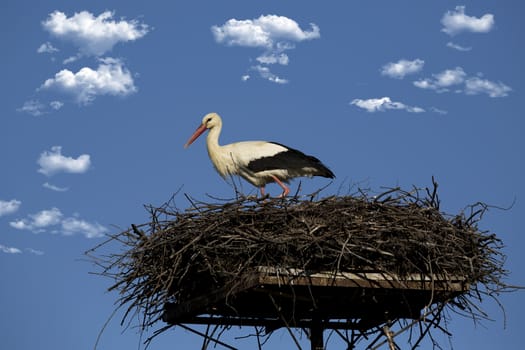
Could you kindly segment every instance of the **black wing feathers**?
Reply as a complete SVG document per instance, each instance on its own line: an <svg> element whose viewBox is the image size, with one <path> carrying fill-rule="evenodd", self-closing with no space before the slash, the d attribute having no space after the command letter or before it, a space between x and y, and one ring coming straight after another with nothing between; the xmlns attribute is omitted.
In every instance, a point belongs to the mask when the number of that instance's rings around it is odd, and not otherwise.
<svg viewBox="0 0 525 350"><path fill-rule="evenodd" d="M300 151L276 142L271 142L286 148L287 150L276 154L272 156L256 159L250 162L247 166L248 169L253 172L259 172L267 170L283 169L287 169L293 172L299 172L304 168L314 168L318 171L314 175L330 178L334 178L335 176L332 171L322 164L320 160L313 156L307 155Z"/></svg>

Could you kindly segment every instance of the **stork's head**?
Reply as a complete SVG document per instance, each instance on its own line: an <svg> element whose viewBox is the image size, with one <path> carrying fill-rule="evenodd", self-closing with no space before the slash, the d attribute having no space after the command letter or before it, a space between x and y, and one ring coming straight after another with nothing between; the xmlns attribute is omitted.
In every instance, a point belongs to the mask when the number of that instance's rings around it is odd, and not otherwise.
<svg viewBox="0 0 525 350"><path fill-rule="evenodd" d="M215 127L219 127L222 125L222 121L220 117L217 113L210 113L204 116L201 124L196 130L183 147L186 148L190 146L196 139L208 129L211 129Z"/></svg>

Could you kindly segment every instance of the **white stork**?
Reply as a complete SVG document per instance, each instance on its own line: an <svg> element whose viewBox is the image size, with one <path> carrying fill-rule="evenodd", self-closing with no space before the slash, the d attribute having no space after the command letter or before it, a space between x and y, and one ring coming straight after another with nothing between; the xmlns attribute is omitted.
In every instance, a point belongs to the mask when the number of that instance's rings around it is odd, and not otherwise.
<svg viewBox="0 0 525 350"><path fill-rule="evenodd" d="M265 196L265 184L275 181L283 190L282 197L286 196L290 190L284 183L292 178L304 176L310 177L315 176L320 176L328 178L335 178L333 172L321 163L319 159L278 143L262 141L245 141L219 146L219 137L222 127L222 121L219 115L215 113L209 113L203 119L200 125L184 146L186 148L194 142L200 135L209 130L207 137L207 146L208 154L217 172L224 178L230 175L239 175L252 184L260 188L261 195Z"/></svg>

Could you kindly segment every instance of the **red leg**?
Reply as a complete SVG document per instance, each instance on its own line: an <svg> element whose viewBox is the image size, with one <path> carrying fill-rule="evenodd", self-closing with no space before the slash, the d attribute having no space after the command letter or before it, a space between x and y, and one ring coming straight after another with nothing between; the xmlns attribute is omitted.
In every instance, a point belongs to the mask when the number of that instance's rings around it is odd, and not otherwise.
<svg viewBox="0 0 525 350"><path fill-rule="evenodd" d="M281 182L276 176L272 175L271 176L276 183L283 189L283 193L279 196L282 198L286 197L290 191L288 187Z"/></svg>
<svg viewBox="0 0 525 350"><path fill-rule="evenodd" d="M265 188L266 187L262 186L260 188L261 197L264 197L265 195Z"/></svg>

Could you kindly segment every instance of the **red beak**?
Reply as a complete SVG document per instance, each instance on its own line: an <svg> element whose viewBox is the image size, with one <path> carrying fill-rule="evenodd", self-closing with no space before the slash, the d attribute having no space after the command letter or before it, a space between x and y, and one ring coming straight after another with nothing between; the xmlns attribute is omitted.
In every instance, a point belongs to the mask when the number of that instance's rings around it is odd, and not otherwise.
<svg viewBox="0 0 525 350"><path fill-rule="evenodd" d="M207 130L206 126L207 125L203 124L199 126L194 133L189 139L184 146L184 148L186 148L190 146L199 136Z"/></svg>

